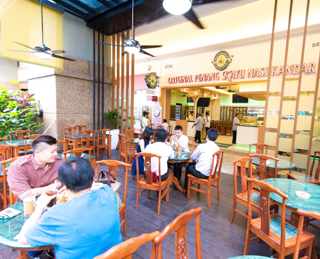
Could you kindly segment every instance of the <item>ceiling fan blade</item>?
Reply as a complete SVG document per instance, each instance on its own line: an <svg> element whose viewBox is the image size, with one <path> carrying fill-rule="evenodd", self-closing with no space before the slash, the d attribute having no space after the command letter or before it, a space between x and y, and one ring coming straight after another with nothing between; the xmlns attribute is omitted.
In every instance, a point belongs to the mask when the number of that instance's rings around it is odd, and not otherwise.
<svg viewBox="0 0 320 259"><path fill-rule="evenodd" d="M23 52L36 53L36 51L27 51L19 50L15 50L7 49L10 51Z"/></svg>
<svg viewBox="0 0 320 259"><path fill-rule="evenodd" d="M140 53L144 53L143 54L151 56L152 57L156 57L151 54L141 49L140 52Z"/></svg>
<svg viewBox="0 0 320 259"><path fill-rule="evenodd" d="M157 48L162 47L162 45L141 45L140 48L142 49Z"/></svg>
<svg viewBox="0 0 320 259"><path fill-rule="evenodd" d="M197 16L194 12L192 6L189 11L183 14L183 16L184 16L198 27L198 28L203 29L204 29L203 25L202 25Z"/></svg>
<svg viewBox="0 0 320 259"><path fill-rule="evenodd" d="M50 55L53 57L62 59L71 61L75 61L77 60L65 57L59 56L54 54Z"/></svg>
<svg viewBox="0 0 320 259"><path fill-rule="evenodd" d="M125 45L120 45L114 44L103 42L98 41L99 44L112 45L113 46L126 47Z"/></svg>
<svg viewBox="0 0 320 259"><path fill-rule="evenodd" d="M63 50L52 50L51 52L54 54L65 53L67 52Z"/></svg>
<svg viewBox="0 0 320 259"><path fill-rule="evenodd" d="M33 50L36 51L37 51L37 50L28 46L18 42L13 41L16 43L23 46Z"/></svg>

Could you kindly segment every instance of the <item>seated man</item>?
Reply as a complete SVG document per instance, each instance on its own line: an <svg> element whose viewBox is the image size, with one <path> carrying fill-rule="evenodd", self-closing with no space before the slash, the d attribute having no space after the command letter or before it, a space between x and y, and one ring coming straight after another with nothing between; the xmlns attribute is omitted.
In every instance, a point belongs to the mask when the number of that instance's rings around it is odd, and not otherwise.
<svg viewBox="0 0 320 259"><path fill-rule="evenodd" d="M33 153L22 157L12 163L9 168L7 179L13 194L17 195L20 200L30 196L39 196L41 193L53 188L55 180L58 179L58 168L63 163L63 159L57 156L57 143L56 139L48 135L42 135L34 139L32 143ZM56 187L61 188L61 183L58 180Z"/></svg>
<svg viewBox="0 0 320 259"><path fill-rule="evenodd" d="M152 144L150 144L145 148L144 152L146 153L150 153L158 155L162 157L160 160L161 166L160 164L161 172L161 181L165 181L168 177L167 170L168 172L168 167L167 162L169 158L173 158L174 156L174 151L173 151L171 146L167 142L167 138L168 134L166 130L162 129L158 130L157 130L155 137L156 137L156 143ZM159 167L158 163L159 159L157 158L152 158L151 161L151 170L152 172L156 172L156 175L159 176Z"/></svg>
<svg viewBox="0 0 320 259"><path fill-rule="evenodd" d="M194 163L190 164L189 165L186 169L185 185L185 189L187 189L188 185L188 179L187 175L190 174L194 175L198 178L207 179L209 176L210 171L212 163L213 156L212 155L219 150L219 147L213 142L218 138L219 134L218 130L214 128L210 128L207 132L206 141L208 142L205 144L198 145L198 146L192 155L191 158ZM216 166L216 161L214 161L214 166Z"/></svg>
<svg viewBox="0 0 320 259"><path fill-rule="evenodd" d="M171 136L171 144L174 150L177 147L179 147L179 149L186 152L191 152L189 151L188 142L189 140L187 136L183 135L183 128L179 125L177 125L174 130L175 130L175 135ZM181 176L181 172L183 165L183 163L175 163L174 166L174 176L180 181Z"/></svg>
<svg viewBox="0 0 320 259"><path fill-rule="evenodd" d="M80 157L76 157L67 161L60 166L58 172L60 181L66 186L66 190L71 199L64 203L57 204L44 213L44 211L47 205L56 195L49 196L44 193L39 197L35 211L32 215L25 223L20 232L18 241L22 244L28 244L33 247L37 247L53 245L57 259L62 259L66 258L71 259L91 259L103 253L112 247L122 242L120 230L120 220L118 211L113 192L109 186L105 186L97 190L91 190L93 179L95 174L89 161Z"/></svg>

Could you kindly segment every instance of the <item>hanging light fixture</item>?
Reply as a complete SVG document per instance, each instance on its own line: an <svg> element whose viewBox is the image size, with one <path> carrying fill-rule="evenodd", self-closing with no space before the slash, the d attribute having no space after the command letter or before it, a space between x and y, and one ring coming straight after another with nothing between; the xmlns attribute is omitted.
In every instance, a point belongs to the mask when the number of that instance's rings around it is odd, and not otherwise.
<svg viewBox="0 0 320 259"><path fill-rule="evenodd" d="M46 60L51 58L50 54L48 54L45 52L36 52L35 54L40 58Z"/></svg>
<svg viewBox="0 0 320 259"><path fill-rule="evenodd" d="M126 46L125 48L125 52L128 52L130 54L137 54L141 51L140 50L138 47L134 46Z"/></svg>
<svg viewBox="0 0 320 259"><path fill-rule="evenodd" d="M163 6L166 11L174 15L180 15L186 13L190 9L192 4L191 1L192 0L164 0L163 2Z"/></svg>

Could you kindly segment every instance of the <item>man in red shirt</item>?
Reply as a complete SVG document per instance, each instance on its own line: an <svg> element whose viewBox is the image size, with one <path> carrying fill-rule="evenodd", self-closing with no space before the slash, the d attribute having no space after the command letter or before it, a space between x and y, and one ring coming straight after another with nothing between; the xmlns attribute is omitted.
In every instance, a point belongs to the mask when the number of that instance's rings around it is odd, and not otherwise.
<svg viewBox="0 0 320 259"><path fill-rule="evenodd" d="M9 168L7 179L13 194L17 195L20 200L30 196L38 196L49 189L53 189L55 180L58 179L58 168L64 162L61 158L57 156L57 143L56 139L48 135L37 136L32 143L33 153L22 157L12 163ZM61 184L58 180L56 188L61 188Z"/></svg>

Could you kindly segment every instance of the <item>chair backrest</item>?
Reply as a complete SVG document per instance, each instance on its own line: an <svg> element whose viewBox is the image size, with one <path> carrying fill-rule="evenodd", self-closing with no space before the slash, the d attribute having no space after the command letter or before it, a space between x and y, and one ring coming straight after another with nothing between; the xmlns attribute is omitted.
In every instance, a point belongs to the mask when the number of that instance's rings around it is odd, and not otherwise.
<svg viewBox="0 0 320 259"><path fill-rule="evenodd" d="M267 156L268 147L269 146L263 143L252 143L254 144L249 144L249 155L253 154L251 152L251 146L255 146L256 147L256 151L255 154L266 154Z"/></svg>
<svg viewBox="0 0 320 259"><path fill-rule="evenodd" d="M193 138L188 137L188 140L192 142L192 148L191 153L195 152L194 151L195 139Z"/></svg>
<svg viewBox="0 0 320 259"><path fill-rule="evenodd" d="M109 129L100 129L102 130L97 130L97 138L96 136L97 143L97 147L102 148L109 147L107 146L111 145L111 130ZM105 141L107 138L108 140L107 145Z"/></svg>
<svg viewBox="0 0 320 259"><path fill-rule="evenodd" d="M159 230L149 234L143 234L137 237L129 239L111 248L106 252L105 253L94 258L95 259L127 259L132 258L132 254L141 246L148 242L155 240L153 239L159 234ZM155 258L155 245L153 241L152 246L150 259L151 258Z"/></svg>
<svg viewBox="0 0 320 259"><path fill-rule="evenodd" d="M157 125L157 130L164 128L160 125L158 127Z"/></svg>
<svg viewBox="0 0 320 259"><path fill-rule="evenodd" d="M63 144L63 152L67 152L68 148L67 145L68 147L67 142L68 141L61 140L57 140L57 144Z"/></svg>
<svg viewBox="0 0 320 259"><path fill-rule="evenodd" d="M7 175L8 169L11 163L15 161L21 157L14 157L0 162L3 168L3 192L4 208L7 208ZM15 202L15 198L9 186L9 202L11 207Z"/></svg>
<svg viewBox="0 0 320 259"><path fill-rule="evenodd" d="M234 196L238 195L237 194L237 180L236 175L237 177L237 169L240 164L240 169L241 187L242 185L241 193L247 192L248 183L247 182L247 177L252 178L252 161L253 159L249 157L245 157L234 161L233 163L234 165ZM248 175L247 172L247 167L248 169ZM248 164L248 168L247 166Z"/></svg>
<svg viewBox="0 0 320 259"><path fill-rule="evenodd" d="M134 138L134 130L132 129L128 130L124 130L123 133L127 139L130 138Z"/></svg>
<svg viewBox="0 0 320 259"><path fill-rule="evenodd" d="M275 193L282 197L281 212L281 235L280 240L281 244L279 253L282 254L284 248L285 236L285 206L286 201L289 197L278 189L267 183L259 180L248 178L247 180L249 184L248 189L248 218L247 227L251 225L252 211L251 196L251 192L253 188L253 184L256 184L260 189L260 204L261 226L261 231L266 235L273 239L270 235L270 208L271 204L270 197L270 193Z"/></svg>
<svg viewBox="0 0 320 259"><path fill-rule="evenodd" d="M76 133L75 127L65 127L67 128L63 128L63 135L75 135Z"/></svg>
<svg viewBox="0 0 320 259"><path fill-rule="evenodd" d="M275 173L274 178L277 178L277 164L279 160L280 159L271 156L260 154L255 154L251 155L248 156L252 157L256 157L260 159L259 166L259 173L258 171L259 176L259 180L262 180L266 178L266 172L267 166L266 168L267 162L267 160L275 160Z"/></svg>
<svg viewBox="0 0 320 259"><path fill-rule="evenodd" d="M317 160L317 166L315 170L314 178L318 180L319 180L320 170L320 151L314 151L314 154L312 164L310 169L309 176L313 176L314 167Z"/></svg>
<svg viewBox="0 0 320 259"><path fill-rule="evenodd" d="M127 182L128 174L128 170L131 170L131 165L124 163L120 161L112 160L102 160L96 162L97 166L96 180L97 179L99 178L100 170L100 165L102 165L103 164L108 166L108 172L114 176L116 179L117 168L120 166L124 166L125 170L124 190L123 201L124 204L126 204L127 188Z"/></svg>
<svg viewBox="0 0 320 259"><path fill-rule="evenodd" d="M14 157L18 157L19 155L19 151L18 146L14 145L0 145L0 161L3 161Z"/></svg>
<svg viewBox="0 0 320 259"><path fill-rule="evenodd" d="M23 140L24 138L24 136L27 132L30 136L31 132L30 130L16 130L18 131L13 131L9 132L10 136L10 140L12 141L14 137L12 137L16 135L18 140Z"/></svg>
<svg viewBox="0 0 320 259"><path fill-rule="evenodd" d="M94 130L84 130L83 132L82 130L81 137L81 143L84 143L86 148L95 147L96 139L96 131Z"/></svg>
<svg viewBox="0 0 320 259"><path fill-rule="evenodd" d="M27 147L30 146L30 144L28 145L27 141L28 143L28 140L34 139L33 140L39 136L44 135L42 134L32 134L34 135L29 135L24 137L25 141L25 154L27 154Z"/></svg>
<svg viewBox="0 0 320 259"><path fill-rule="evenodd" d="M133 161L135 154L134 142L134 138L129 138L124 141L124 150L125 154L128 154L125 157L125 162L131 164L133 163Z"/></svg>
<svg viewBox="0 0 320 259"><path fill-rule="evenodd" d="M75 132L75 134L77 134L81 135L83 131L86 131L86 127L88 126L85 125L76 125L74 126Z"/></svg>
<svg viewBox="0 0 320 259"><path fill-rule="evenodd" d="M173 126L172 125L168 125L168 126L167 130L168 134L172 134L172 130Z"/></svg>
<svg viewBox="0 0 320 259"><path fill-rule="evenodd" d="M6 145L6 142L7 138L0 138L0 141L3 141L3 144Z"/></svg>
<svg viewBox="0 0 320 259"><path fill-rule="evenodd" d="M88 151L89 153L88 157L90 158L87 160L91 161L91 154L92 148L75 148L77 149L73 149L66 152L63 152L64 158L65 163L67 160L67 156L65 155L70 154L74 154L76 158L77 157L81 157L84 152Z"/></svg>
<svg viewBox="0 0 320 259"><path fill-rule="evenodd" d="M200 230L200 214L203 208L199 208L190 210L186 212L179 216L175 219L168 225L164 229L155 239L154 241L157 246L157 258L162 259L162 242L170 233L175 232L175 250L176 258L188 258L187 251L187 225L190 220L196 215L195 237L196 251L196 258L201 259L202 257L201 253Z"/></svg>
<svg viewBox="0 0 320 259"><path fill-rule="evenodd" d="M152 177L151 164L152 158L158 159L158 170L159 174L157 175L158 179L158 184L161 185L161 159L162 157L158 155L144 152L140 152L142 153L137 153L136 158L136 167L137 177L140 173L139 170L139 166L138 157L142 156L143 158L144 156L145 169L146 184L152 184ZM139 181L139 177L138 176L137 178L137 184Z"/></svg>
<svg viewBox="0 0 320 259"><path fill-rule="evenodd" d="M224 152L223 150L219 150L213 154L212 164L211 166L210 173L210 177L208 179L208 186L212 185L211 184L211 180L212 180L217 177L220 177L221 173L221 169L223 161L223 156ZM216 160L216 164L215 162Z"/></svg>

